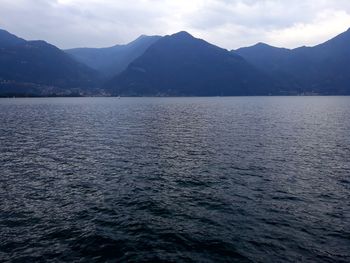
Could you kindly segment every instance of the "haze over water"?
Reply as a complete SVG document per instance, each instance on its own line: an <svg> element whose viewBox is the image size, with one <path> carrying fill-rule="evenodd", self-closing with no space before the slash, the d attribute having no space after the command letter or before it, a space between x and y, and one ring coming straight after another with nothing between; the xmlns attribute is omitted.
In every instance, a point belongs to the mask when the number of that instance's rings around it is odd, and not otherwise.
<svg viewBox="0 0 350 263"><path fill-rule="evenodd" d="M0 236L0 261L117 261L132 262L137 261L234 262L294 262L299 261L332 262L350 262L350 97L236 97L229 98L85 98L0 99Z"/></svg>

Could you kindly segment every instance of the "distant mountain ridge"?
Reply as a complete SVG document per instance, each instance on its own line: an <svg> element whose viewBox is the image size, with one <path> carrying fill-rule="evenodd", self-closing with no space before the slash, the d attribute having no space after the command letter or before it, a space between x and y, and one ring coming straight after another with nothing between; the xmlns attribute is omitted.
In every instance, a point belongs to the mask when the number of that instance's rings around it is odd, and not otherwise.
<svg viewBox="0 0 350 263"><path fill-rule="evenodd" d="M277 48L260 42L253 46L231 51L226 50L194 37L185 31L167 36L142 36L127 45L118 45L108 48L96 49L82 48L63 51L44 41L27 41L4 30L0 30L0 96L65 96L84 95L159 96L217 96L240 95L298 95L302 94L339 95L350 95L350 29L345 32L323 43L313 47L302 47L294 49Z"/></svg>
<svg viewBox="0 0 350 263"><path fill-rule="evenodd" d="M102 74L107 77L111 77L121 72L126 69L129 64L145 52L145 50L162 37L158 36L147 36L143 35L126 45L116 45L112 47L104 48L79 48L66 50L64 51L73 56L76 60L98 71Z"/></svg>
<svg viewBox="0 0 350 263"><path fill-rule="evenodd" d="M346 95L350 94L350 29L326 42L313 47L302 47L294 49L288 49L278 48L264 44L260 44L245 48L238 49L233 52L241 56L258 68L275 78L285 82L283 85L284 89L287 93L292 93L296 91L299 93L311 93L328 95Z"/></svg>
<svg viewBox="0 0 350 263"><path fill-rule="evenodd" d="M166 96L170 95L189 96L252 95L256 94L261 95L267 95L274 91L275 85L271 79L259 70L247 63L243 58L228 51L208 43L203 40L195 38L186 32L180 32L173 35L164 37L147 49L145 53L129 65L126 70L106 84L106 88L112 91L113 95L144 96Z"/></svg>
<svg viewBox="0 0 350 263"><path fill-rule="evenodd" d="M0 47L0 94L46 95L79 93L81 91L90 89L96 87L98 75L95 71L80 63L74 60L68 55L56 47L43 41L27 41L17 37L5 31L1 31Z"/></svg>

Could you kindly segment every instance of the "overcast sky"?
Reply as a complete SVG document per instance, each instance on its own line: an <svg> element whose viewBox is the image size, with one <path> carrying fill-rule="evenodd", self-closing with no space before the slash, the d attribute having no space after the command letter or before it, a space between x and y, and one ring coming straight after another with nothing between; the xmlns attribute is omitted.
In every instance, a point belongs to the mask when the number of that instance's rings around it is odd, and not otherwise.
<svg viewBox="0 0 350 263"><path fill-rule="evenodd" d="M304 45L314 45L322 42L350 28L350 0L0 0L0 27L26 39L43 39L61 48L68 48L85 46L94 47L102 47L129 42L142 34L151 35L165 35L184 30L198 37L225 48L230 49L252 45L258 42L265 42L273 45L291 48Z"/></svg>

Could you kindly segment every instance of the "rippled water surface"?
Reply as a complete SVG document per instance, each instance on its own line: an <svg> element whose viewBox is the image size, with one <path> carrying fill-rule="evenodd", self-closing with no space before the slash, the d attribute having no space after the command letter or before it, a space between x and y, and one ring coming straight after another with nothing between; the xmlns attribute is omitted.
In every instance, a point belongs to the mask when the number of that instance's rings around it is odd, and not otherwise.
<svg viewBox="0 0 350 263"><path fill-rule="evenodd" d="M57 98L47 99L0 99L0 261L28 262L32 261L147 262L350 262L350 97L244 97L238 98Z"/></svg>

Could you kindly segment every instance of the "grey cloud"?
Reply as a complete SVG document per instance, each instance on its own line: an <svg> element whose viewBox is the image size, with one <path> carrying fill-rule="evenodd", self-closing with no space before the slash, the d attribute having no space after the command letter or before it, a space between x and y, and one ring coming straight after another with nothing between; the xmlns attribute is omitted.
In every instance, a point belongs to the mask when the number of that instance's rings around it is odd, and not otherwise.
<svg viewBox="0 0 350 263"><path fill-rule="evenodd" d="M290 47L301 45L311 45L322 41L347 29L350 25L350 1L344 0L296 0L292 1L276 0L160 0L135 0L131 1L119 0L0 0L0 27L8 30L27 39L44 39L62 48L68 48L80 46L107 46L130 41L141 34L168 34L182 30L186 30L197 36L229 49L262 41L277 45L284 45Z"/></svg>

